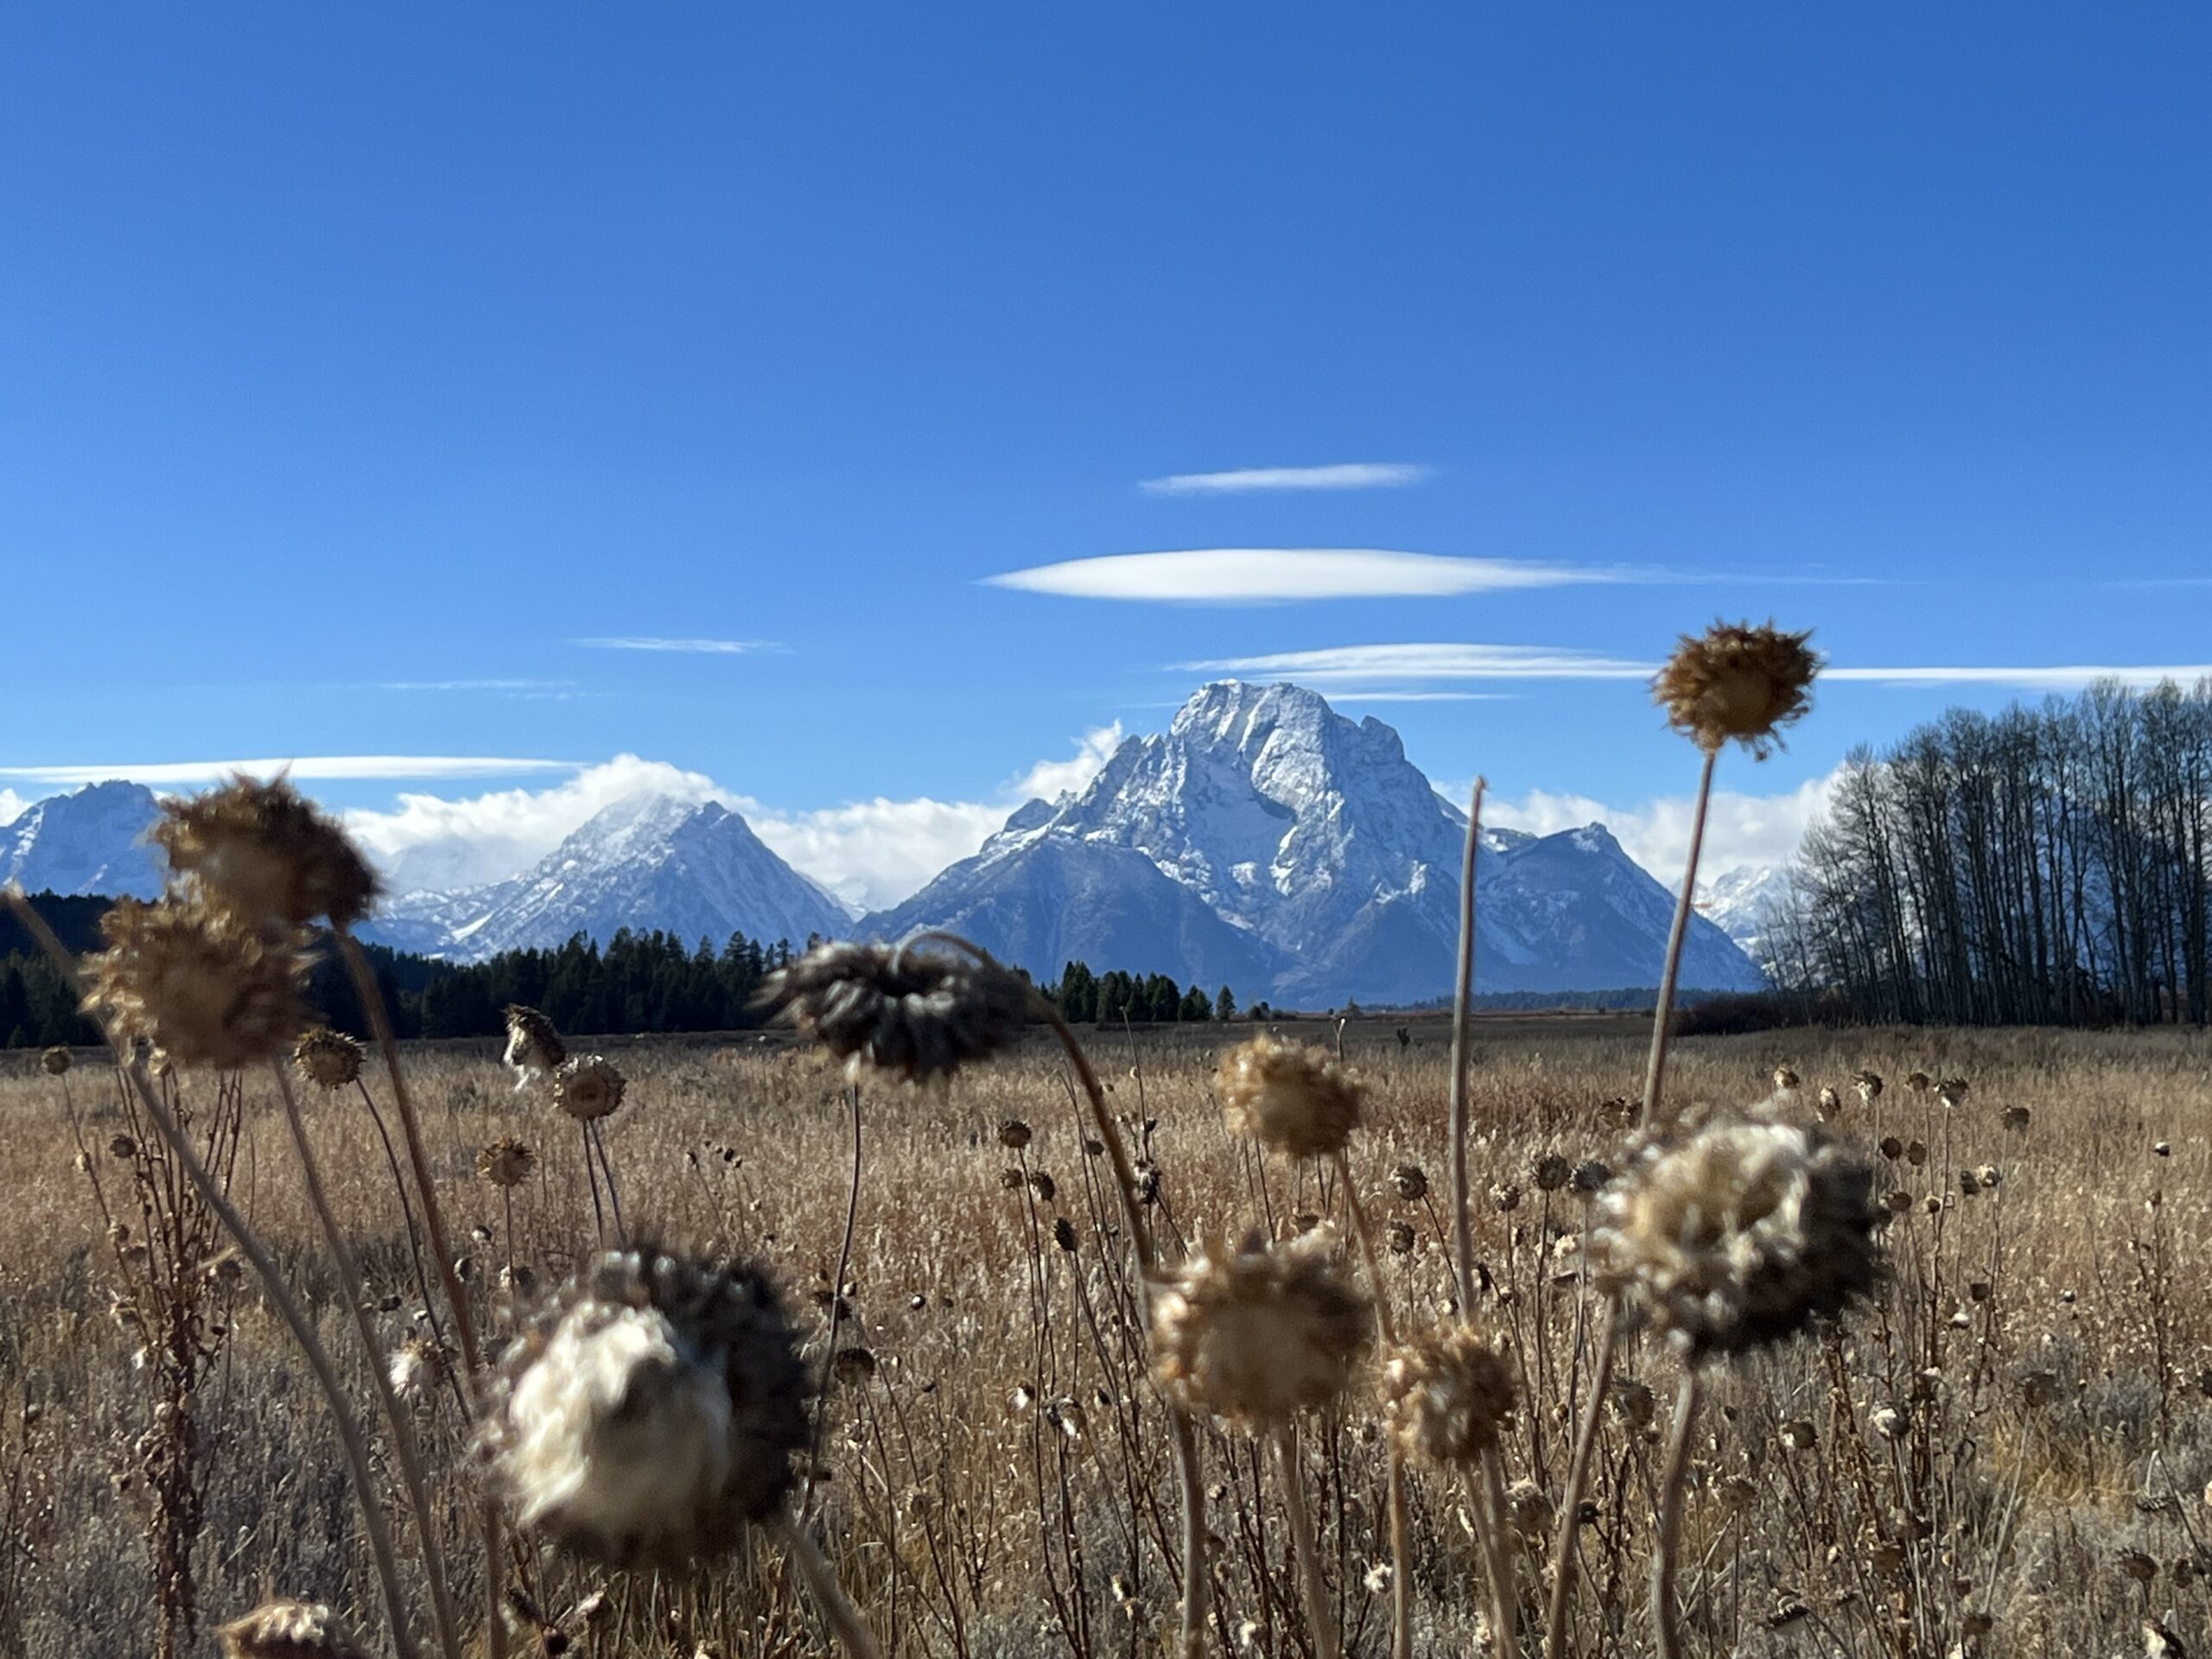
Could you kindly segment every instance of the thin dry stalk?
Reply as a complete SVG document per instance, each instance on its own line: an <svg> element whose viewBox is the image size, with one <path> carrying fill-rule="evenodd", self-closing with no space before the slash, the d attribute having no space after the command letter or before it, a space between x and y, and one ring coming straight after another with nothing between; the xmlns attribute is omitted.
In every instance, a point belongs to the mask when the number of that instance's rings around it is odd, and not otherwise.
<svg viewBox="0 0 2212 1659"><path fill-rule="evenodd" d="M1559 1514L1552 1557L1552 1581L1544 1649L1545 1659L1566 1659L1568 1618L1577 1560L1578 1515L1587 1484L1608 1387L1615 1360L1618 1333L1618 1314L1609 1309L1593 1359L1587 1400L1578 1429Z"/></svg>
<svg viewBox="0 0 2212 1659"><path fill-rule="evenodd" d="M842 1589L831 1566L800 1522L785 1510L769 1523L785 1544L808 1586L825 1623L852 1659L881 1659L880 1649L863 1620Z"/></svg>
<svg viewBox="0 0 2212 1659"><path fill-rule="evenodd" d="M1315 1659L1340 1659L1341 1642L1320 1567L1314 1533L1301 1486L1295 1426L1286 1422L1276 1428L1272 1438L1284 1491L1285 1503Z"/></svg>
<svg viewBox="0 0 2212 1659"><path fill-rule="evenodd" d="M1412 1649L1412 1588L1403 1453L1394 1435L1387 1440L1387 1505L1392 1567L1393 1659L1410 1659ZM1347 1154L1340 1148L1335 1159L1349 1216L1373 1294L1378 1329L1386 1350L1397 1344L1395 1321L1367 1214L1358 1194ZM1338 1040L1341 1058L1341 1029Z"/></svg>
<svg viewBox="0 0 2212 1659"><path fill-rule="evenodd" d="M1670 1036L1671 1014L1676 994L1680 966L1694 906L1694 896L1718 753L1717 747L1704 751L1687 861L1671 931L1656 1005L1643 1102L1642 1122L1656 1128Z"/></svg>
<svg viewBox="0 0 2212 1659"><path fill-rule="evenodd" d="M1466 1152L1470 1111L1471 1017L1474 963L1475 880L1485 778L1478 777L1473 788L1461 874L1459 929L1452 1020L1448 1164L1452 1195L1452 1244L1456 1290L1462 1318L1469 1317L1476 1292Z"/></svg>
<svg viewBox="0 0 2212 1659"><path fill-rule="evenodd" d="M1679 1609L1675 1583L1682 1508L1687 1481L1689 1445L1701 1392L1701 1372L1694 1365L1686 1368L1679 1388L1665 1454L1657 1506L1657 1529L1651 1575L1651 1612L1656 1659L1681 1659Z"/></svg>

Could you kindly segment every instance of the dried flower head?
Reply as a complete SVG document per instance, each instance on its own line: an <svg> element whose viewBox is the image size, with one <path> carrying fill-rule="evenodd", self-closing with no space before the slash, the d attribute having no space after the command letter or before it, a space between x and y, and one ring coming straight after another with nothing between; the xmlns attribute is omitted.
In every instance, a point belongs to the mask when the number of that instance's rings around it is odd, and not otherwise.
<svg viewBox="0 0 2212 1659"><path fill-rule="evenodd" d="M567 1050L551 1021L536 1009L519 1004L510 1004L505 1010L507 1040L502 1063L518 1073L518 1083L527 1082L533 1074L552 1074L567 1060Z"/></svg>
<svg viewBox="0 0 2212 1659"><path fill-rule="evenodd" d="M269 1602L216 1630L226 1659L372 1659L369 1652L325 1605L287 1600Z"/></svg>
<svg viewBox="0 0 2212 1659"><path fill-rule="evenodd" d="M535 1156L530 1147L518 1138L508 1136L484 1146L478 1153L475 1166L478 1175L505 1189L517 1186L528 1179L535 1166Z"/></svg>
<svg viewBox="0 0 2212 1659"><path fill-rule="evenodd" d="M1030 1125L1020 1118L1008 1117L1001 1122L998 1128L999 1145L1005 1149L1018 1151L1024 1149L1031 1143L1033 1133Z"/></svg>
<svg viewBox="0 0 2212 1659"><path fill-rule="evenodd" d="M1425 1198L1429 1189L1427 1179L1421 1166L1407 1163L1399 1165L1393 1173L1392 1184L1396 1195L1403 1201L1418 1202Z"/></svg>
<svg viewBox="0 0 2212 1659"><path fill-rule="evenodd" d="M66 1046L55 1046L44 1050L41 1058L41 1069L48 1075L61 1076L69 1071L73 1062L73 1052Z"/></svg>
<svg viewBox="0 0 2212 1659"><path fill-rule="evenodd" d="M100 921L107 949L86 960L85 1012L105 1019L112 1035L125 1042L142 1039L151 1044L161 1064L234 1070L283 1054L303 1020L300 995L305 961L292 938L275 939L228 912L175 898L149 905L128 898L118 900Z"/></svg>
<svg viewBox="0 0 2212 1659"><path fill-rule="evenodd" d="M2013 1104L2005 1108L2002 1115L2002 1125L2007 1131L2024 1132L2031 1126L2032 1116L2030 1108Z"/></svg>
<svg viewBox="0 0 2212 1659"><path fill-rule="evenodd" d="M1665 709L1669 724L1712 753L1732 739L1762 757L1777 745L1778 730L1802 717L1810 708L1809 688L1821 666L1819 657L1807 647L1810 631L1792 633L1776 627L1717 623L1700 637L1684 636L1653 683L1653 698Z"/></svg>
<svg viewBox="0 0 2212 1659"><path fill-rule="evenodd" d="M1533 1166L1532 1177L1535 1184L1541 1192L1554 1192L1566 1185L1572 1178L1573 1167L1566 1158L1557 1154L1547 1154L1538 1158Z"/></svg>
<svg viewBox="0 0 2212 1659"><path fill-rule="evenodd" d="M395 1397L412 1404L421 1402L451 1373L452 1357L446 1349L433 1338L424 1335L412 1336L393 1351L388 1363L388 1380Z"/></svg>
<svg viewBox="0 0 2212 1659"><path fill-rule="evenodd" d="M517 1523L586 1557L618 1566L672 1565L724 1552L780 1502L792 1478L791 1457L805 1444L804 1379L785 1313L766 1278L748 1266L695 1259L646 1246L595 1256L548 1298L496 1363L475 1451Z"/></svg>
<svg viewBox="0 0 2212 1659"><path fill-rule="evenodd" d="M1864 1103L1870 1104L1883 1093L1884 1082L1879 1074L1869 1070L1862 1070L1856 1074L1853 1085Z"/></svg>
<svg viewBox="0 0 2212 1659"><path fill-rule="evenodd" d="M1497 1440L1501 1427L1514 1408L1516 1386L1513 1370L1497 1344L1465 1325L1420 1335L1390 1351L1382 1369L1385 1421L1403 1452L1411 1458L1443 1469L1471 1467Z"/></svg>
<svg viewBox="0 0 2212 1659"><path fill-rule="evenodd" d="M1226 1052L1220 1064L1217 1084L1229 1128L1295 1158L1332 1155L1343 1149L1363 1116L1364 1088L1324 1049L1293 1044L1263 1033Z"/></svg>
<svg viewBox="0 0 2212 1659"><path fill-rule="evenodd" d="M563 1113L581 1122L590 1122L610 1116L621 1105L627 1082L619 1070L601 1056L594 1055L566 1060L554 1074L554 1102Z"/></svg>
<svg viewBox="0 0 2212 1659"><path fill-rule="evenodd" d="M1777 1066L1774 1071L1772 1078L1775 1090L1778 1092L1785 1092L1794 1090L1799 1086L1800 1081L1799 1074L1791 1067L1785 1064Z"/></svg>
<svg viewBox="0 0 2212 1659"><path fill-rule="evenodd" d="M1604 1197L1593 1243L1608 1280L1693 1356L1738 1353L1789 1338L1819 1318L1833 1317L1873 1287L1880 1267L1870 1168L1820 1129L1722 1115L1648 1140L1636 1149L1630 1170Z"/></svg>
<svg viewBox="0 0 2212 1659"><path fill-rule="evenodd" d="M294 929L326 916L334 927L349 928L367 917L379 893L379 881L343 829L280 777L266 785L239 775L228 784L191 798L168 801L150 837L164 852L172 872L187 878L207 899L256 925L270 924Z"/></svg>
<svg viewBox="0 0 2212 1659"><path fill-rule="evenodd" d="M1322 1224L1287 1243L1270 1244L1254 1237L1232 1252L1216 1238L1158 1283L1154 1300L1151 1342L1155 1371L1163 1386L1187 1408L1211 1413L1236 1426L1257 1429L1286 1421L1301 1410L1322 1407L1344 1392L1353 1365L1368 1345L1372 1309L1367 1299L1348 1283L1337 1265L1338 1243L1333 1229Z"/></svg>
<svg viewBox="0 0 2212 1659"><path fill-rule="evenodd" d="M1028 1012L1030 990L1021 979L979 951L969 955L919 945L832 943L818 946L768 979L762 1001L788 1014L800 1027L846 1062L850 1072L868 1065L914 1083L949 1077L965 1065L987 1058L1018 1041Z"/></svg>
<svg viewBox="0 0 2212 1659"><path fill-rule="evenodd" d="M352 1037L324 1027L318 1027L302 1034L292 1052L296 1065L305 1077L327 1091L354 1083L361 1075L364 1056L362 1046Z"/></svg>

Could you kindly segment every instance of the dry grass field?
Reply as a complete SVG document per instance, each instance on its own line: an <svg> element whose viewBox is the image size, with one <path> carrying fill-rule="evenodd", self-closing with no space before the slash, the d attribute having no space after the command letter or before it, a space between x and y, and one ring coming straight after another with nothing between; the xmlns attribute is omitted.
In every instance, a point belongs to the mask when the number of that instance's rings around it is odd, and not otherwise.
<svg viewBox="0 0 2212 1659"><path fill-rule="evenodd" d="M1779 1109L1813 1118L1833 1087L1834 1128L1871 1148L1889 1202L1887 1282L1841 1325L1716 1367L1688 1446L1678 1580L1688 1653L2113 1655L2204 1642L2212 1607L2212 1044L2187 1033L1876 1031L1690 1039L1677 1045L1669 1091L1678 1101L1757 1102L1785 1064L1801 1081ZM794 1307L808 1364L826 1376L809 1522L888 1655L1154 1655L1173 1645L1179 1496L1106 1159L1090 1154L1072 1076L1045 1034L936 1090L862 1083L861 1179L841 1300L852 1118L842 1067L791 1036L645 1044L609 1052L630 1084L603 1135L626 1230L746 1252L766 1265ZM372 1564L327 1408L283 1328L207 1217L195 1220L112 1071L87 1056L60 1078L10 1056L0 1080L7 1205L0 1221L0 1653L43 1659L154 1653L188 1582L201 1626L176 1651L212 1651L207 1628L274 1594L330 1601L386 1653ZM1475 1246L1487 1281L1471 1317L1508 1338L1522 1396L1503 1443L1521 1653L1540 1652L1550 1537L1603 1307L1584 1274L1586 1196L1539 1181L1541 1160L1618 1160L1625 1129L1605 1103L1642 1084L1643 1020L1514 1018L1478 1021L1472 1148ZM579 1128L485 1048L425 1048L407 1057L439 1193L480 1329L511 1332L518 1288L556 1281L599 1237ZM1294 1164L1230 1136L1214 1093L1218 1050L1248 1029L1082 1033L1159 1193L1148 1212L1165 1266L1206 1236L1352 1221L1332 1163ZM513 1570L541 1624L518 1629L517 1651L741 1659L823 1652L829 1639L782 1546L764 1535L712 1571L610 1573L533 1546ZM1368 1021L1344 1035L1370 1096L1349 1162L1402 1335L1450 1312L1446 1027ZM429 1628L427 1592L361 1348L313 1222L270 1073L185 1074L181 1100L312 1315L369 1432L417 1620ZM1589 1656L1652 1651L1643 1601L1677 1357L1648 1332L1625 1337L1595 1447L1567 1650ZM1215 1653L1295 1656L1315 1652L1268 1442L1199 1420ZM1305 1417L1295 1446L1327 1598L1351 1655L1390 1651L1392 1591L1385 1453L1370 1367L1338 1408ZM409 1237L372 1103L392 1117L380 1071L367 1090L306 1091L306 1121L362 1268L371 1328L394 1351L428 1335L437 1278ZM1496 1646L1465 1485L1411 1469L1405 1560L1415 1653L1465 1655ZM422 1346L406 1391L470 1652L483 1651L481 1566L460 1391ZM476 1175L479 1148L512 1135L537 1154L529 1179L506 1191ZM1953 1105L1905 1084L1914 1071L1972 1084ZM1871 1103L1852 1088L1862 1068L1887 1080Z"/></svg>

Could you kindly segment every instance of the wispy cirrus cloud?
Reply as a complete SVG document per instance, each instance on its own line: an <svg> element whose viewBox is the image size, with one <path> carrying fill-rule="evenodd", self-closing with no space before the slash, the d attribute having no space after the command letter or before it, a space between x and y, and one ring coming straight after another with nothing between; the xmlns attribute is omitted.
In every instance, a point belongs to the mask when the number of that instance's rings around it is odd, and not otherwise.
<svg viewBox="0 0 2212 1659"><path fill-rule="evenodd" d="M1068 597L1147 601L1252 603L1368 597L1444 597L1478 593L1645 580L1634 570L1499 559L1447 556L1387 550L1225 548L1128 553L1071 560L985 577L988 586Z"/></svg>
<svg viewBox="0 0 2212 1659"><path fill-rule="evenodd" d="M389 682L382 683L378 689L393 691L436 693L482 693L523 700L566 700L584 695L573 680L548 680L521 678L492 678Z"/></svg>
<svg viewBox="0 0 2212 1659"><path fill-rule="evenodd" d="M579 639L569 643L582 649L694 654L734 655L780 650L779 646L772 641L693 638L670 638L639 636L614 636Z"/></svg>
<svg viewBox="0 0 2212 1659"><path fill-rule="evenodd" d="M291 757L83 765L0 766L0 777L26 779L36 783L68 786L122 779L150 785L180 785L218 781L238 772L264 779L283 772L296 781L461 779L540 774L574 770L578 763L556 760L496 757L393 755L340 756L302 755Z"/></svg>
<svg viewBox="0 0 2212 1659"><path fill-rule="evenodd" d="M1416 484L1430 475L1432 469L1424 465L1399 462L1375 463L1370 462L1283 467L1257 467L1173 475L1142 480L1139 487L1147 493L1173 497L1280 491L1325 491L1402 487Z"/></svg>
<svg viewBox="0 0 2212 1659"><path fill-rule="evenodd" d="M1539 680L1641 680L1656 672L1659 664L1566 648L1458 643L1422 643L1344 646L1174 664L1176 671L1301 679L1324 690L1339 685L1376 686L1376 683ZM1831 663L1822 670L1822 682L1915 686L1983 686L2028 690L2077 690L2107 679L2141 689L2171 680L2185 686L2212 675L2212 664L1919 665L1878 666Z"/></svg>

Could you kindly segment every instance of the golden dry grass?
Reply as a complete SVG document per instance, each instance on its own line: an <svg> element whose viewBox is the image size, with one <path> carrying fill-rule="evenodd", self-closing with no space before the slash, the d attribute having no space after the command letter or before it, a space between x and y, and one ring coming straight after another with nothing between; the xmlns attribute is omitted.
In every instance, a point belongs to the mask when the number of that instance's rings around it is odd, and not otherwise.
<svg viewBox="0 0 2212 1659"><path fill-rule="evenodd" d="M2146 1615L2193 1639L2207 1629L2212 1369L2206 1245L2212 1210L2212 1045L2190 1033L1878 1032L1693 1039L1676 1046L1675 1099L1755 1100L1779 1063L1842 1093L1845 1133L1924 1143L1927 1162L1884 1162L1884 1181L1915 1202L1891 1230L1891 1283L1834 1338L1803 1340L1731 1372L1711 1395L1695 1448L1681 1581L1692 1653L2107 1654L2139 1649ZM1110 1177L1084 1137L1058 1051L1039 1042L937 1093L863 1090L865 1164L840 1346L868 1349L826 1400L818 1513L830 1555L890 1652L950 1655L1158 1653L1173 1624L1176 1502L1160 1401L1146 1381ZM109 1312L138 1270L106 1243L55 1080L16 1065L0 1076L8 1184L0 1245L0 1650L34 1658L150 1652L155 1615L136 1460L155 1420L133 1334ZM845 1215L849 1127L841 1072L786 1039L613 1050L632 1085L605 1135L630 1229L738 1247L766 1262L798 1306L818 1363ZM1601 1107L1641 1081L1640 1021L1521 1019L1483 1023L1476 1080L1475 1230L1496 1289L1474 1313L1515 1335L1529 1399L1509 1440L1508 1472L1533 1523L1559 1488L1596 1310L1580 1284L1581 1202L1532 1182L1538 1157L1608 1158L1621 1138ZM219 1298L236 1328L192 1408L213 1471L194 1574L211 1624L274 1593L328 1600L374 1633L378 1601L326 1409L250 1281ZM576 1126L511 1083L488 1044L410 1056L444 1205L484 1319L509 1323L503 1268L555 1278L594 1240ZM1222 1028L1089 1036L1116 1109L1160 1169L1162 1255L1202 1234L1344 1213L1330 1182L1231 1140L1210 1090ZM1373 1091L1352 1166L1376 1224L1412 1230L1382 1274L1402 1326L1447 1313L1443 1026L1424 1021L1402 1047L1389 1023L1355 1026L1346 1041ZM769 1542L699 1580L607 1575L539 1557L524 1578L550 1618L604 1586L607 1613L570 1650L603 1656L810 1654L825 1639L778 1548ZM1307 1653L1276 1484L1249 1441L1203 1433L1217 1609L1214 1651ZM1306 1425L1301 1454L1348 1653L1389 1651L1382 1451L1370 1399ZM1600 1440L1573 1651L1640 1655L1657 1433L1616 1418ZM357 1095L308 1103L340 1215L362 1255L387 1345L419 1331L422 1302L377 1131ZM235 1192L278 1251L365 1402L362 1361L322 1261L268 1079L251 1077ZM1416 1474L1412 1494L1417 1652L1477 1651L1484 1597L1457 1491ZM466 1609L480 1605L459 1409L436 1391L417 1409ZM124 1120L112 1074L83 1064L67 1079L97 1166ZM512 1133L540 1154L512 1207L473 1171L478 1147ZM1518 1563L1525 1625L1540 1624L1543 1541L1535 1527ZM1622 1369L1668 1398L1675 1360L1637 1339ZM1912 1069L1974 1083L1952 1110L1903 1086ZM1400 1201L1389 1175L1403 1161L1427 1171L1429 1198ZM1862 1066L1889 1080L1874 1119L1849 1088ZM1957 1172L1989 1164L2003 1175L1993 1192L1962 1196ZM1019 1154L998 1143L1006 1117L1035 1128ZM1484 1196L1504 1180L1527 1189L1510 1214ZM1783 1425L1812 1423L1816 1446L1787 1450ZM1904 1413L1897 1439L1873 1427L1884 1408Z"/></svg>

